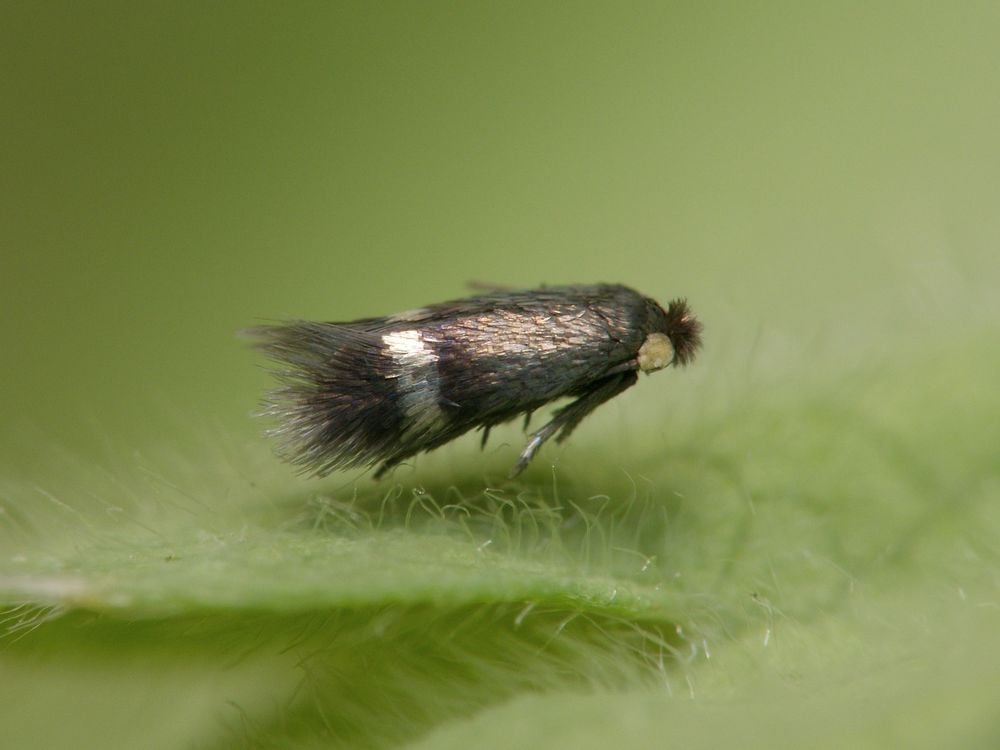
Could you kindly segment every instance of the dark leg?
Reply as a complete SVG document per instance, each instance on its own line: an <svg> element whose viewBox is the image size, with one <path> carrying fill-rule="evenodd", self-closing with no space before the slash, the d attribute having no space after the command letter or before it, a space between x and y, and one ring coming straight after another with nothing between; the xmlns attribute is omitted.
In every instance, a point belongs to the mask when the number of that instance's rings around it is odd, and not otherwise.
<svg viewBox="0 0 1000 750"><path fill-rule="evenodd" d="M557 443L565 440L585 416L598 406L622 392L636 383L638 376L633 370L609 377L597 382L593 387L571 403L555 412L553 419L533 434L510 473L511 479L521 473L544 442L558 432Z"/></svg>
<svg viewBox="0 0 1000 750"><path fill-rule="evenodd" d="M382 478L385 474L397 465L404 459L401 458L396 458L387 460L381 464L374 474L372 479L377 480Z"/></svg>

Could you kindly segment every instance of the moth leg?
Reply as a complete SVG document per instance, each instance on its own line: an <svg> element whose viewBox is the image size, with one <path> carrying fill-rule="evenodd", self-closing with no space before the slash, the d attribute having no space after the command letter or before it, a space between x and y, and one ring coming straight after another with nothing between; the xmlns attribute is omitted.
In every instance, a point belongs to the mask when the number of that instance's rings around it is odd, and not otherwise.
<svg viewBox="0 0 1000 750"><path fill-rule="evenodd" d="M567 438L584 417L598 406L622 392L636 383L638 378L634 370L612 376L597 382L593 387L571 403L555 412L553 419L532 435L509 474L512 479L523 471L543 443L559 431L557 442L561 442Z"/></svg>
<svg viewBox="0 0 1000 750"><path fill-rule="evenodd" d="M379 468L375 472L372 479L378 480L382 478L385 474L401 462L402 458L398 458L394 459L389 459L383 462Z"/></svg>
<svg viewBox="0 0 1000 750"><path fill-rule="evenodd" d="M634 371L629 371L601 381L592 389L570 404L562 408L555 413L555 418L561 421L559 434L556 438L556 443L561 443L569 437L572 432L587 415L597 407L626 390L638 381L638 374Z"/></svg>
<svg viewBox="0 0 1000 750"><path fill-rule="evenodd" d="M555 419L553 419L534 434L533 435L523 450L514 466L509 473L509 478L513 478L519 475L531 460L542 444L555 432L560 428Z"/></svg>
<svg viewBox="0 0 1000 750"><path fill-rule="evenodd" d="M481 441L481 450L485 449L492 425L485 425L483 428L483 433Z"/></svg>
<svg viewBox="0 0 1000 750"><path fill-rule="evenodd" d="M605 375L610 375L628 371L636 371L640 369L639 363L637 358L633 358L613 367L606 372Z"/></svg>

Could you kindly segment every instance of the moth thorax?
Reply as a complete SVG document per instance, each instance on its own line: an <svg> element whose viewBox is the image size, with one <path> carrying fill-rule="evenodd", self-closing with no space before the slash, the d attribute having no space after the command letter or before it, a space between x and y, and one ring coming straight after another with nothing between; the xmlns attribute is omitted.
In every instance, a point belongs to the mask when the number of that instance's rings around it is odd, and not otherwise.
<svg viewBox="0 0 1000 750"><path fill-rule="evenodd" d="M662 333L650 333L638 351L637 360L639 368L644 372L650 372L665 368L672 363L674 356L674 349L668 336Z"/></svg>

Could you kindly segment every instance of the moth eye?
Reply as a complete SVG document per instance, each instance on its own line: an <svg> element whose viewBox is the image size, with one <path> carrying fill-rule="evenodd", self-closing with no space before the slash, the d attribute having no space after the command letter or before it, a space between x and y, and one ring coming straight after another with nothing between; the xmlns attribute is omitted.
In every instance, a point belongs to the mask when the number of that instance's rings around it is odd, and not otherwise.
<svg viewBox="0 0 1000 750"><path fill-rule="evenodd" d="M640 369L644 372L650 372L662 369L671 364L674 358L674 349L667 335L660 333L653 333L648 335L638 352L637 360Z"/></svg>

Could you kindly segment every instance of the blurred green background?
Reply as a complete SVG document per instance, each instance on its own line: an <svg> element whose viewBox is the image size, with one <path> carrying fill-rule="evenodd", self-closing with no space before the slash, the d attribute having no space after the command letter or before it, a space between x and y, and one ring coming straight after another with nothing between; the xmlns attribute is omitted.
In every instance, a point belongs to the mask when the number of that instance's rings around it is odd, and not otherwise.
<svg viewBox="0 0 1000 750"><path fill-rule="evenodd" d="M661 299L686 294L708 325L707 369L748 335L787 341L777 366L797 365L805 346L825 347L827 337L882 349L921 330L905 322L983 303L996 282L1000 174L997 11L993 4L721 4L457 4L160 4L10 4L3 11L2 273L5 435L20 442L26 428L85 452L98 434L143 438L165 413L216 419L243 430L264 380L233 331L262 319L295 316L333 320L386 313L465 294L470 279L521 286L620 280Z"/></svg>
<svg viewBox="0 0 1000 750"><path fill-rule="evenodd" d="M135 455L182 455L183 471L233 505L205 525L218 533L247 519L237 507L246 492L266 507L287 483L293 503L317 491L268 458L251 415L269 378L235 331L263 320L291 317L338 320L386 314L466 294L470 280L517 286L605 281L627 283L662 301L685 295L706 325L706 350L691 369L645 380L561 448L547 447L536 476L549 482L553 462L583 468L586 445L614 457L605 474L635 470L633 434L659 435L638 456L661 455L662 440L718 451L747 488L752 475L835 507L842 489L860 507L885 491L881 466L865 467L871 448L839 414L854 407L894 434L910 436L910 490L889 489L900 514L842 520L843 550L910 517L910 491L947 504L999 496L993 458L1000 412L993 385L1000 318L1000 5L993 3L177 3L6 3L0 11L0 294L0 443L5 517L18 525L38 498L25 489L64 482L79 489L57 495L89 524L99 514L79 500L106 492L68 472L67 462L115 473ZM7 647L10 698L49 704L48 679L72 696L58 665L38 678L33 655L75 649L73 637ZM978 507L972 516L945 517L950 540L995 572L997 515ZM415 463L446 475L454 461L475 480L479 461L508 466L522 437L512 428L498 454L482 460L474 436ZM0 536L20 557L0 555L0 584L54 530L36 520L31 534ZM827 641L815 632L776 671L794 675L797 655L838 680L868 658L831 670L810 645ZM669 714L687 747L728 741L717 727L706 740L694 714ZM787 731L796 738L854 708L840 695ZM800 542L828 522L818 515L769 536L771 548ZM217 470L209 445L220 437L255 456ZM943 685L982 694L974 656ZM900 683L863 689L896 696L901 712L921 715L925 698L899 698ZM937 565L930 554L900 574L906 591ZM990 740L987 710L965 720L946 710L957 725ZM151 745L168 747L206 737L196 723ZM834 643L865 641L874 613L859 631L838 621ZM741 703L721 724L755 727L756 711ZM718 680L722 696L745 689L749 668ZM384 739L360 719L346 735L376 746ZM919 618L883 579L901 620L913 625ZM872 559L888 559L899 550L881 537L868 547ZM190 693L174 673L157 702ZM271 484L240 483L259 458ZM637 745L661 732L632 717ZM946 617L931 643L965 631ZM253 700L243 696L244 734L253 735ZM491 727L538 725L501 714ZM564 728L558 705L535 713ZM153 527L161 540L174 520L161 513ZM76 571L54 552L47 571ZM902 736L873 729L858 744ZM697 593L725 599L706 577ZM684 605L668 621L698 620ZM747 469L754 450L774 461ZM569 716L594 715L570 700ZM165 594L166 610L190 614ZM424 716L414 737L438 724ZM142 490L123 493L141 509ZM86 692L87 668L72 677ZM598 481L582 495L611 491ZM231 699L223 688L204 704ZM804 455L781 451L805 441ZM107 606L84 597L84 611ZM970 633L994 632L977 620Z"/></svg>

